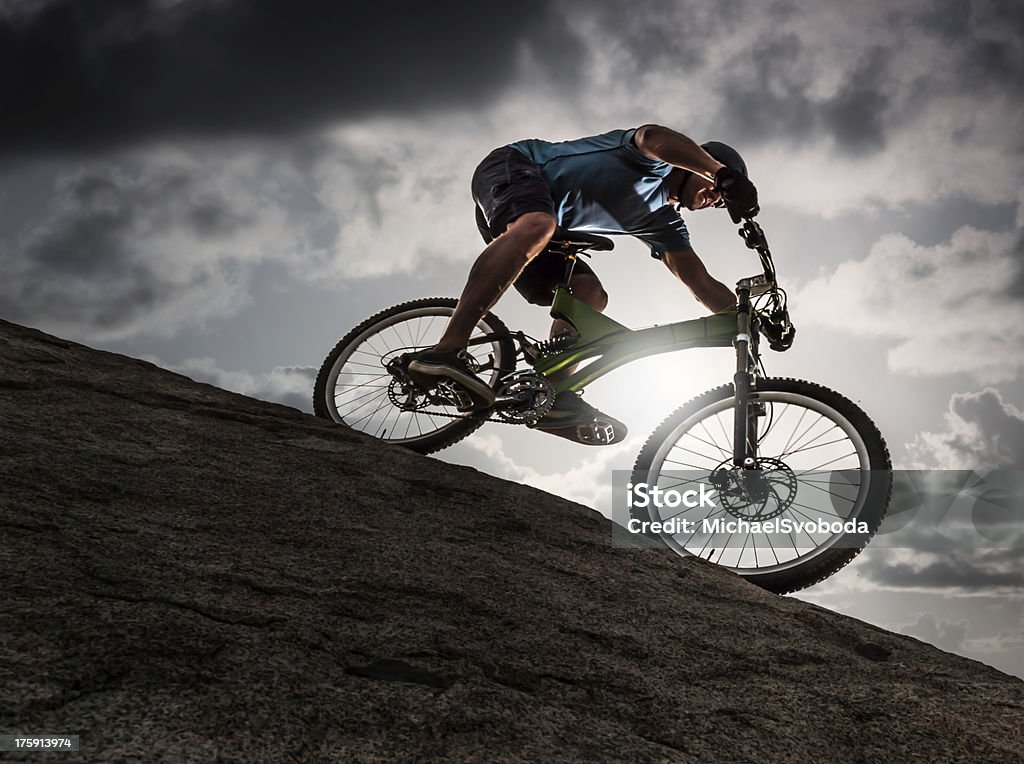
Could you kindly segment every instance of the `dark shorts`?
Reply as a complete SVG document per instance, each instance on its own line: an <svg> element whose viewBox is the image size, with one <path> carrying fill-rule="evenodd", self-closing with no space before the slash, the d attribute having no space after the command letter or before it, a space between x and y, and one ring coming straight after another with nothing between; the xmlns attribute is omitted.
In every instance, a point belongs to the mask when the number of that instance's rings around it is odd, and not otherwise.
<svg viewBox="0 0 1024 764"><path fill-rule="evenodd" d="M473 197L486 222L487 232L492 239L502 234L509 223L529 212L543 212L555 217L555 205L549 188L538 167L524 155L512 147L507 146L493 150L480 164L474 173L471 186Z"/></svg>
<svg viewBox="0 0 1024 764"><path fill-rule="evenodd" d="M516 149L507 146L493 150L478 166L472 178L472 194L477 206L476 214L477 224L483 239L488 243L503 233L508 225L528 212L544 212L556 218L555 205L549 188L536 165ZM514 283L515 288L532 304L550 305L556 288L564 276L565 260L560 253L544 251L532 259ZM573 275L593 275L593 271L583 260L577 260Z"/></svg>

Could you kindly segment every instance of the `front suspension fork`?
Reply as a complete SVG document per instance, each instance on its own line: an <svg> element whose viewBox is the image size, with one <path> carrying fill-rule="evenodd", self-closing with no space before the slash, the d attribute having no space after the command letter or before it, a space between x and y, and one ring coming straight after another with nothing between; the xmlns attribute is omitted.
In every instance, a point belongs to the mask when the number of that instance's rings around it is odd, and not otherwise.
<svg viewBox="0 0 1024 764"><path fill-rule="evenodd" d="M753 384L753 375L750 360L751 329L749 289L739 289L737 305L737 334L734 342L737 362L734 377L735 404L734 409L733 465L745 469L757 469L757 417L756 404L750 404L750 397Z"/></svg>

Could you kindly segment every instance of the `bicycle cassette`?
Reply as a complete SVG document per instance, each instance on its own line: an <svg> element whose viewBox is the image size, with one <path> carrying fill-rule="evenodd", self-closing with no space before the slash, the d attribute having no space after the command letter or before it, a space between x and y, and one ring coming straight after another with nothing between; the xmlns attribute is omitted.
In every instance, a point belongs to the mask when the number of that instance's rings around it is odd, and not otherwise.
<svg viewBox="0 0 1024 764"><path fill-rule="evenodd" d="M506 377L497 392L498 400L495 406L495 414L505 422L530 425L535 424L549 412L554 402L554 388L548 379L533 372L527 371L513 374Z"/></svg>

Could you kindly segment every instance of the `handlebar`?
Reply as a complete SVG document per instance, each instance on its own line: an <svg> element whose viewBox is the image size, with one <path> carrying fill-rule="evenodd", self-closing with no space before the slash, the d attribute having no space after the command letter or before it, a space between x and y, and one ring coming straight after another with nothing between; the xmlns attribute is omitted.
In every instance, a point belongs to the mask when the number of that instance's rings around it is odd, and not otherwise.
<svg viewBox="0 0 1024 764"><path fill-rule="evenodd" d="M779 288L774 264L767 239L761 226L747 217L738 232L748 248L757 250L764 274L741 280L737 286L749 291L750 298L768 294L767 305L757 311L761 319L763 333L769 338L769 346L776 351L786 351L792 344L796 331L789 316L785 291Z"/></svg>
<svg viewBox="0 0 1024 764"><path fill-rule="evenodd" d="M760 225L747 217L738 232L748 248L756 250L759 255L765 276L773 285L777 286L776 275L774 265L766 237Z"/></svg>

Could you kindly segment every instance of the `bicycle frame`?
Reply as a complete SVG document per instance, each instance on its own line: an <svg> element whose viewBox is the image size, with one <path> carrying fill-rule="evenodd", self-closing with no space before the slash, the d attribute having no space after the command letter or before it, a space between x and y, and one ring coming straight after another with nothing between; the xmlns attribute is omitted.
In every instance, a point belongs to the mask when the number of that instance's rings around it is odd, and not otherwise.
<svg viewBox="0 0 1024 764"><path fill-rule="evenodd" d="M554 394L578 391L616 368L643 357L692 348L723 347L734 346L736 355L733 464L747 470L757 469L758 418L765 415L765 407L756 401L756 381L760 367L759 344L760 318L750 299L770 291L775 299L779 292L774 265L764 233L756 223L748 218L739 232L748 248L757 250L764 273L738 281L735 291L737 301L734 307L706 317L636 330L632 330L600 313L572 295L569 287L578 252L585 250L585 244L562 241L560 249L566 260L564 276L553 297L551 316L569 323L579 334L567 348L543 351L531 361L528 342L522 333L518 334L522 352L537 374L548 378L585 361L593 361L551 383ZM788 321L784 298L781 304L774 303ZM487 336L475 339L471 345L490 341Z"/></svg>
<svg viewBox="0 0 1024 764"><path fill-rule="evenodd" d="M711 316L636 330L632 330L605 316L576 298L563 286L556 289L551 312L552 317L568 321L581 335L570 348L541 357L534 364L534 370L546 377L591 358L596 360L555 383L555 393L578 391L616 368L643 357L697 347L727 347L732 345L737 333L737 311L729 310Z"/></svg>
<svg viewBox="0 0 1024 764"><path fill-rule="evenodd" d="M532 365L536 372L547 377L587 360L595 360L552 384L555 394L570 391L576 392L620 366L645 357L684 349L736 346L737 368L734 381L736 393L734 448L733 460L736 466L750 468L756 467L756 439L749 436L756 431L756 422L749 421L758 413L748 404L757 366L757 320L751 321L750 297L752 288L756 288L756 278L742 280L737 288L737 306L710 316L636 330L632 330L605 316L574 297L564 284L556 288L551 311L552 317L568 322L580 334L571 347L541 356Z"/></svg>

